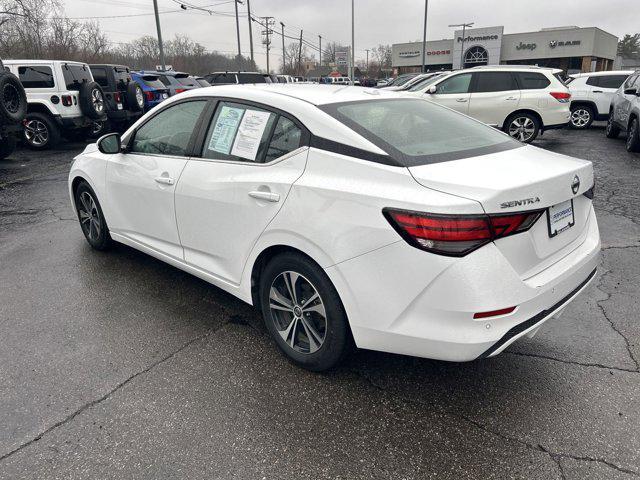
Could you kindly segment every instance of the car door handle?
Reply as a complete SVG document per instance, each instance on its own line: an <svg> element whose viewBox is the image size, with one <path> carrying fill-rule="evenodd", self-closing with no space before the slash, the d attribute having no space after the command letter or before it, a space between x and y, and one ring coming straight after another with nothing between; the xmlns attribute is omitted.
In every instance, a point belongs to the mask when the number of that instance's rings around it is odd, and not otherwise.
<svg viewBox="0 0 640 480"><path fill-rule="evenodd" d="M172 178L163 176L162 176L154 178L156 183L167 185L172 185L174 184L174 180Z"/></svg>
<svg viewBox="0 0 640 480"><path fill-rule="evenodd" d="M464 103L468 101L466 98L460 98L456 99L456 102Z"/></svg>
<svg viewBox="0 0 640 480"><path fill-rule="evenodd" d="M263 200L271 202L279 202L280 199L280 195L276 193L264 191L252 191L247 194L251 197L256 199Z"/></svg>
<svg viewBox="0 0 640 480"><path fill-rule="evenodd" d="M604 93L603 91L599 90L594 90L593 93Z"/></svg>

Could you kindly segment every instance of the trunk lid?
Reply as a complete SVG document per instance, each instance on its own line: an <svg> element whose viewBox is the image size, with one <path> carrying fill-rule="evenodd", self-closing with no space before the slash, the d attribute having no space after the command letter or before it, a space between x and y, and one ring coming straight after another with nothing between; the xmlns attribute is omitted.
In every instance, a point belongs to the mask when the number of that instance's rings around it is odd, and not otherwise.
<svg viewBox="0 0 640 480"><path fill-rule="evenodd" d="M536 223L526 232L500 239L494 242L523 279L538 273L569 253L584 241L591 208L591 200L582 195L593 186L594 176L591 162L570 157L529 146L519 148L493 154L446 162L410 167L410 171L417 182L426 187L480 202L487 214L504 214L534 210L546 210ZM573 207L574 225L555 235L550 235L548 223L549 217L548 208L570 200Z"/></svg>

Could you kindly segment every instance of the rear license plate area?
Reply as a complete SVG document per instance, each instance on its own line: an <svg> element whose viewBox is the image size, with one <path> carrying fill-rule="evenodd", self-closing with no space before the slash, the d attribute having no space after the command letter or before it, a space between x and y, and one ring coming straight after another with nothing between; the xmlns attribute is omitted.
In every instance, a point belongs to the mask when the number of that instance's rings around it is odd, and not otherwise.
<svg viewBox="0 0 640 480"><path fill-rule="evenodd" d="M575 215L573 205L573 200L569 200L552 206L547 209L547 221L549 238L552 238L565 231L575 225Z"/></svg>

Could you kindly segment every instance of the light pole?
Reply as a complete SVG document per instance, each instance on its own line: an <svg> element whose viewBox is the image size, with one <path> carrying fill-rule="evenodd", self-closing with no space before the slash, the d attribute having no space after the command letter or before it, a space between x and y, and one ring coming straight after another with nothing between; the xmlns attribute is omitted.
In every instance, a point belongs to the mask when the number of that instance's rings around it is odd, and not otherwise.
<svg viewBox="0 0 640 480"><path fill-rule="evenodd" d="M354 60L355 56L354 41L354 30L355 32L354 23L354 0L351 0L352 20L351 50L350 69L350 79L352 86L354 81Z"/></svg>
<svg viewBox="0 0 640 480"><path fill-rule="evenodd" d="M425 61L426 49L426 40L427 22L428 0L425 0L424 24L423 31L422 54L422 66L421 71L424 73L426 69Z"/></svg>
<svg viewBox="0 0 640 480"><path fill-rule="evenodd" d="M463 28L461 44L461 48L460 69L464 68L464 52L465 34L466 28L474 25L474 22L469 22L471 23L466 23L449 25L450 28L457 27L461 27Z"/></svg>
<svg viewBox="0 0 640 480"><path fill-rule="evenodd" d="M250 0L247 0L247 9L248 17L249 29L250 51L251 62L254 63L254 51L253 47L252 28L252 21L250 5Z"/></svg>
<svg viewBox="0 0 640 480"><path fill-rule="evenodd" d="M285 75L286 63L286 58L285 41L285 37L284 30L285 26L283 22L280 22L281 26L281 30L282 34L281 33L282 41L282 52L283 64L281 74Z"/></svg>
<svg viewBox="0 0 640 480"><path fill-rule="evenodd" d="M237 35L238 57L242 56L241 52L240 33L239 21L238 8L238 3L240 3L240 0L235 0L234 3L235 9L236 25ZM240 69L240 65L238 65L238 69Z"/></svg>
<svg viewBox="0 0 640 480"><path fill-rule="evenodd" d="M157 32L159 48L160 59L160 63L163 71L166 70L165 60L163 48L163 44L160 23L159 14L158 9L157 0L153 0Z"/></svg>
<svg viewBox="0 0 640 480"><path fill-rule="evenodd" d="M319 67L323 66L322 65L322 36L320 35L318 35L319 41Z"/></svg>

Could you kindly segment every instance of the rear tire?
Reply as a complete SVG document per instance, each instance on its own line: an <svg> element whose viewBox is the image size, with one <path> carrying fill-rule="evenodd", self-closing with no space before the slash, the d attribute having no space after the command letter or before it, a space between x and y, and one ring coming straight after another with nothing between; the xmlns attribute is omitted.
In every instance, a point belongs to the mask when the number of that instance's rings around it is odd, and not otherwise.
<svg viewBox="0 0 640 480"><path fill-rule="evenodd" d="M14 75L8 72L2 70L0 73L0 124L5 123L19 124L24 118L27 112L27 100L25 91L19 79Z"/></svg>
<svg viewBox="0 0 640 480"><path fill-rule="evenodd" d="M594 111L590 106L586 105L577 105L571 107L570 127L573 129L580 130L588 129L593 122L594 118Z"/></svg>
<svg viewBox="0 0 640 480"><path fill-rule="evenodd" d="M505 122L503 130L513 138L523 143L531 143L537 138L540 128L540 122L536 116L526 112L521 112L519 113L515 113L508 117Z"/></svg>
<svg viewBox="0 0 640 480"><path fill-rule="evenodd" d="M266 327L280 349L294 364L312 371L323 371L334 367L351 351L352 343L347 317L337 291L324 271L310 259L299 253L292 252L281 254L273 258L266 266L260 278L260 303Z"/></svg>
<svg viewBox="0 0 640 480"><path fill-rule="evenodd" d="M81 111L88 117L93 120L104 120L107 107L103 90L97 82L84 82L80 85L79 94L79 103Z"/></svg>
<svg viewBox="0 0 640 480"><path fill-rule="evenodd" d="M640 128L638 118L633 118L628 128L627 133L626 148L628 152L640 152Z"/></svg>
<svg viewBox="0 0 640 480"><path fill-rule="evenodd" d="M621 131L621 130L615 123L613 119L613 112L610 112L606 127L605 133L607 138L614 139L618 137Z"/></svg>
<svg viewBox="0 0 640 480"><path fill-rule="evenodd" d="M78 185L74 193L75 204L79 222L85 238L92 248L102 251L106 250L111 246L112 240L109 234L108 228L99 202L95 193L86 181L82 180Z"/></svg>
<svg viewBox="0 0 640 480"><path fill-rule="evenodd" d="M0 138L0 160L3 160L13 153L15 150L17 143L15 136L11 135L4 138Z"/></svg>
<svg viewBox="0 0 640 480"><path fill-rule="evenodd" d="M53 148L59 143L61 134L60 130L51 117L45 114L35 112L27 114L23 131L24 139L28 147L35 150L44 150Z"/></svg>

